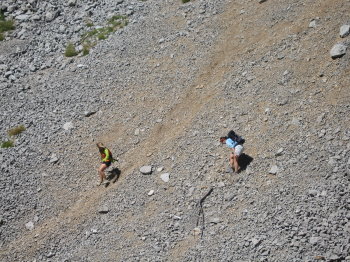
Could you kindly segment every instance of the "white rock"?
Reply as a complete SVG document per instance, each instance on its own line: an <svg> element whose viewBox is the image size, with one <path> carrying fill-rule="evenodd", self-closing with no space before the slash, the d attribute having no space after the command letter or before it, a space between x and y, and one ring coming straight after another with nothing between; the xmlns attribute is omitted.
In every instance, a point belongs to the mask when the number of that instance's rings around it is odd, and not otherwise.
<svg viewBox="0 0 350 262"><path fill-rule="evenodd" d="M350 33L350 25L342 25L340 28L340 37L343 37L341 38L348 36Z"/></svg>
<svg viewBox="0 0 350 262"><path fill-rule="evenodd" d="M54 163L58 162L59 159L58 159L57 155L53 153L50 157L49 161L50 163Z"/></svg>
<svg viewBox="0 0 350 262"><path fill-rule="evenodd" d="M334 45L330 51L330 54L333 59L336 58L342 57L346 52L347 46L342 43L338 43Z"/></svg>
<svg viewBox="0 0 350 262"><path fill-rule="evenodd" d="M63 125L63 129L68 130L69 130L73 128L74 128L74 126L72 122L68 122Z"/></svg>
<svg viewBox="0 0 350 262"><path fill-rule="evenodd" d="M270 174L276 175L277 174L279 170L277 166L278 165L273 165L270 170L269 173Z"/></svg>
<svg viewBox="0 0 350 262"><path fill-rule="evenodd" d="M30 229L30 231L34 229L34 223L31 221L27 223L26 222L25 226L29 231Z"/></svg>
<svg viewBox="0 0 350 262"><path fill-rule="evenodd" d="M164 170L164 167L158 167L157 170L157 172L160 172Z"/></svg>
<svg viewBox="0 0 350 262"><path fill-rule="evenodd" d="M29 18L29 16L24 14L20 15L19 15L15 17L16 20L25 21L27 21Z"/></svg>
<svg viewBox="0 0 350 262"><path fill-rule="evenodd" d="M108 206L104 205L100 207L98 211L99 213L104 214L109 212L109 210Z"/></svg>
<svg viewBox="0 0 350 262"><path fill-rule="evenodd" d="M152 196L154 194L154 190L151 190L148 192L148 196Z"/></svg>
<svg viewBox="0 0 350 262"><path fill-rule="evenodd" d="M160 175L160 177L163 181L167 183L168 181L169 183L170 175L169 173L164 173Z"/></svg>
<svg viewBox="0 0 350 262"><path fill-rule="evenodd" d="M142 166L139 170L141 173L147 175L147 174L151 174L152 172L152 166Z"/></svg>
<svg viewBox="0 0 350 262"><path fill-rule="evenodd" d="M277 156L281 156L283 153L284 149L282 148L280 148L276 153L275 155Z"/></svg>
<svg viewBox="0 0 350 262"><path fill-rule="evenodd" d="M313 20L309 23L309 27L311 28L315 28L316 26L316 22L317 21Z"/></svg>

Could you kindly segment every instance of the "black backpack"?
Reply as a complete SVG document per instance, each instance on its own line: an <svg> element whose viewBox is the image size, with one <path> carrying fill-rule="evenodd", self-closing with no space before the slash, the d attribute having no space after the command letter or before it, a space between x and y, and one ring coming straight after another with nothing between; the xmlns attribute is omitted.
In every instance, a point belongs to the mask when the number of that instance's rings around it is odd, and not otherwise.
<svg viewBox="0 0 350 262"><path fill-rule="evenodd" d="M239 144L243 144L245 143L245 139L240 136L237 134L232 130L231 129L228 133L227 137L231 139Z"/></svg>

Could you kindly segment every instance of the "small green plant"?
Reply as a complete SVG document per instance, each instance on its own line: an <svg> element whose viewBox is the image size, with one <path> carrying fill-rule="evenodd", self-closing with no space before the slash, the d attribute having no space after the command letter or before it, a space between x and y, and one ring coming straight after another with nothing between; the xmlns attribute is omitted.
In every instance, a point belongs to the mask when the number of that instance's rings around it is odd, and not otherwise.
<svg viewBox="0 0 350 262"><path fill-rule="evenodd" d="M93 22L91 21L87 21L86 24L87 27L91 27L94 26Z"/></svg>
<svg viewBox="0 0 350 262"><path fill-rule="evenodd" d="M182 3L186 3L190 2L190 0L182 0Z"/></svg>
<svg viewBox="0 0 350 262"><path fill-rule="evenodd" d="M90 47L89 46L84 44L83 47L82 51L83 55L84 56L88 55L90 51Z"/></svg>
<svg viewBox="0 0 350 262"><path fill-rule="evenodd" d="M65 51L65 56L68 57L72 57L78 55L78 53L75 48L73 44L72 43L68 43L68 44Z"/></svg>
<svg viewBox="0 0 350 262"><path fill-rule="evenodd" d="M14 142L10 140L6 140L8 141L2 141L1 144L1 148L9 148L14 146Z"/></svg>
<svg viewBox="0 0 350 262"><path fill-rule="evenodd" d="M0 13L0 41L2 41L6 38L5 37L3 33L7 31L13 30L15 29L14 22L13 20L5 20L5 16L3 12L1 10Z"/></svg>
<svg viewBox="0 0 350 262"><path fill-rule="evenodd" d="M99 40L105 40L107 38L105 34L103 33L101 33L97 36Z"/></svg>
<svg viewBox="0 0 350 262"><path fill-rule="evenodd" d="M27 129L22 125L21 125L19 126L18 126L9 130L8 131L9 136L15 136L20 134Z"/></svg>

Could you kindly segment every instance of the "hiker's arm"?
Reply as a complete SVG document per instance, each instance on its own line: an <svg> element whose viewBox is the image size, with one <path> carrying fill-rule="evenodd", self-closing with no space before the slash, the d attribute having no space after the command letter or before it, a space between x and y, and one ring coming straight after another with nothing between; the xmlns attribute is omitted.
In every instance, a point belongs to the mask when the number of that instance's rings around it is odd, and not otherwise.
<svg viewBox="0 0 350 262"><path fill-rule="evenodd" d="M105 152L105 158L101 160L103 161L101 162L107 162L109 159L109 154L108 149L105 149L104 154Z"/></svg>

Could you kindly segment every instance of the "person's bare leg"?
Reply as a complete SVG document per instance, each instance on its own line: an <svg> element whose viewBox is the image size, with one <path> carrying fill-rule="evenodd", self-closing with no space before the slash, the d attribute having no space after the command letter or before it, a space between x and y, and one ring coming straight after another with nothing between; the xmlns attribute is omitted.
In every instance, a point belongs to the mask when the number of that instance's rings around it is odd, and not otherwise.
<svg viewBox="0 0 350 262"><path fill-rule="evenodd" d="M100 168L99 168L98 172L100 179L100 184L102 183L105 178L106 180L106 176L104 172L104 171L107 167L107 165L105 164L101 164Z"/></svg>
<svg viewBox="0 0 350 262"><path fill-rule="evenodd" d="M238 160L239 156L235 155L233 157L233 163L235 172L238 173L240 169L240 167L238 163Z"/></svg>
<svg viewBox="0 0 350 262"><path fill-rule="evenodd" d="M232 153L230 153L230 159L229 160L231 168L234 170L234 154Z"/></svg>

